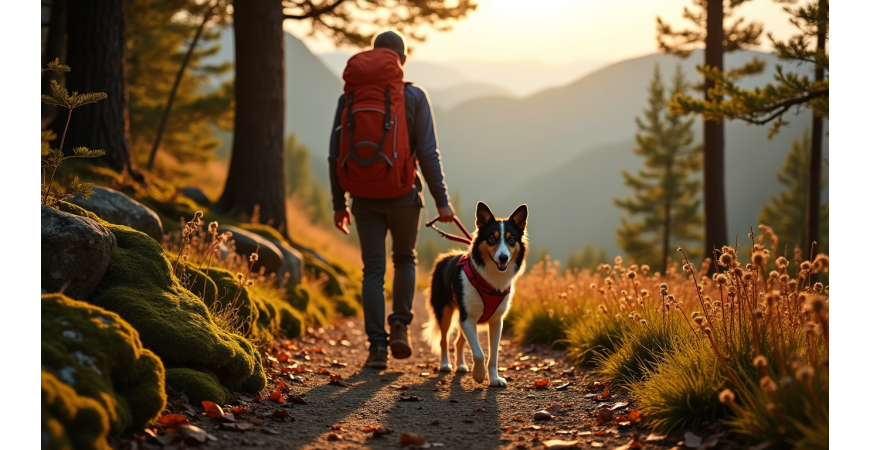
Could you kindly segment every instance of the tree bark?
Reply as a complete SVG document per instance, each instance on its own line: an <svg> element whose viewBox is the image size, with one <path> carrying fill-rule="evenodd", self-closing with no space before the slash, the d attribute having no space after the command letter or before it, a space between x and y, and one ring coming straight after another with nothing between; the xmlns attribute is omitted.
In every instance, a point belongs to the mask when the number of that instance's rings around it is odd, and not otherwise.
<svg viewBox="0 0 870 450"><path fill-rule="evenodd" d="M283 130L284 118L284 62L283 13L280 1L242 0L234 3L235 57L235 97L236 103L233 144L229 171L224 191L218 203L218 207L229 214L240 215L251 215L255 205L259 205L260 218L263 223L271 222L274 227L286 235L286 214L285 203Z"/></svg>
<svg viewBox="0 0 870 450"><path fill-rule="evenodd" d="M131 133L127 105L128 97L125 74L125 28L123 0L100 0L96 1L81 1L72 3L67 12L67 61L72 71L66 74L66 87L72 92L106 92L107 99L74 110L64 146L65 150L83 146L93 149L102 149L107 154L93 160L119 172L126 172L136 178L140 177L139 170L131 151ZM63 123L55 123L53 127L62 133Z"/></svg>
<svg viewBox="0 0 870 450"><path fill-rule="evenodd" d="M51 9L48 28L48 32L42 60L42 68L44 69L48 63L60 58L61 63L66 63L64 51L66 40L66 18L67 0L53 0ZM51 92L51 79L61 84L63 76L59 73L48 71L43 73L42 86L41 90L43 95L49 95ZM50 105L42 104L42 116L43 127L47 127L57 115L58 109Z"/></svg>
<svg viewBox="0 0 870 450"><path fill-rule="evenodd" d="M809 181L807 241L805 250L811 261L814 253L818 253L818 245L820 241L820 220L822 153L823 118L814 112L812 124L811 151L809 168L810 172ZM820 20L819 28L817 34L817 49L824 51L826 46L827 23ZM817 64L815 71L815 81L824 81L825 73L825 68ZM820 5L820 14L827 14L827 5Z"/></svg>
<svg viewBox="0 0 870 450"><path fill-rule="evenodd" d="M705 254L717 246L721 247L727 243L727 228L725 194L724 165L724 121L704 121L704 196L705 218ZM707 0L707 25L705 57L705 65L722 70L723 66L723 42L724 38L723 23L723 0ZM716 83L711 79L705 79L705 96L707 100L712 100L709 93Z"/></svg>

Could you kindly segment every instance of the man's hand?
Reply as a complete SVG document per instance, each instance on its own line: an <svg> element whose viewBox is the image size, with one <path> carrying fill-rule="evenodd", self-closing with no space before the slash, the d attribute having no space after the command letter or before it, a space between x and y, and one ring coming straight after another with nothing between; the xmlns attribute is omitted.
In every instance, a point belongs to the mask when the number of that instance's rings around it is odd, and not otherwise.
<svg viewBox="0 0 870 450"><path fill-rule="evenodd" d="M345 234L348 235L349 233L349 229L348 227L351 223L351 217L349 212L346 208L343 210L334 212L334 223L337 228Z"/></svg>
<svg viewBox="0 0 870 450"><path fill-rule="evenodd" d="M447 206L441 207L438 208L439 217L439 221L445 223L449 222L453 222L455 218L455 213L451 205L448 204Z"/></svg>

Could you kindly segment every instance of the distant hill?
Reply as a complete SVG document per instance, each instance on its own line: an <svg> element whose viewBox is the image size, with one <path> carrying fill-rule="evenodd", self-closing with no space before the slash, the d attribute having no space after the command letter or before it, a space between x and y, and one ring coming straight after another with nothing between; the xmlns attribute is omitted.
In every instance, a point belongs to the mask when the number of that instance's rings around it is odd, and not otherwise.
<svg viewBox="0 0 870 450"><path fill-rule="evenodd" d="M439 108L446 110L450 109L464 102L481 98L500 97L511 98L515 97L511 92L501 87L491 84L474 82L461 84L446 88L437 90L427 88L432 104Z"/></svg>
<svg viewBox="0 0 870 450"><path fill-rule="evenodd" d="M702 52L696 52L686 60L663 54L650 55L610 65L564 87L545 91L522 99L488 98L465 102L448 111L436 110L438 131L447 180L451 190L459 190L465 202L484 200L496 206L497 213L506 214L520 202L529 202L531 230L543 227L541 232L533 232L533 245L546 245L557 258L564 259L569 251L579 249L586 241L606 246L611 254L616 252L614 228L621 213L612 203L613 196L626 196L620 171L641 163L631 152L632 144L617 151L614 143L631 142L636 131L635 118L640 115L647 102L646 90L655 65L659 63L664 79L669 80L678 64L682 64L690 79L697 80L695 65L701 62ZM761 205L779 188L774 175L782 164L791 144L809 122L809 115L805 112L771 142L766 139L766 129L737 122L726 124L726 168L729 235L747 230L748 223L754 223ZM746 78L743 85L757 85L771 80L776 57L764 53L745 51L726 56L726 65L735 65L757 56L769 62L767 71L762 75ZM611 157L589 156L586 152L604 148L610 149ZM696 122L696 142L701 140L700 122ZM569 227L556 230L556 223Z"/></svg>

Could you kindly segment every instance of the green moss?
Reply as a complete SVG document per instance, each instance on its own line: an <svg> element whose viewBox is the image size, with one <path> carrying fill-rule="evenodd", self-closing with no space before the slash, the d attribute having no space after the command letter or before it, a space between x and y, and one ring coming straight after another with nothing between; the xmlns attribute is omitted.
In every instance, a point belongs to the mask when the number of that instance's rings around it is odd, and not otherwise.
<svg viewBox="0 0 870 450"><path fill-rule="evenodd" d="M259 319L260 310L250 297L248 289L243 287L240 289L235 274L227 270L214 267L210 268L208 277L213 281L216 289L216 297L213 299L206 299L206 305L214 310L215 308L226 309L229 305L238 308L237 313L245 322L242 329L244 334L250 336L258 335L257 330L252 329ZM238 298L235 297L238 291ZM217 305L212 304L216 301Z"/></svg>
<svg viewBox="0 0 870 450"><path fill-rule="evenodd" d="M188 397L192 404L197 405L204 401L211 401L221 405L228 403L231 396L230 392L222 385L215 374L207 369L197 370L189 368L168 368L166 371L166 385L179 392L184 392Z"/></svg>
<svg viewBox="0 0 870 450"><path fill-rule="evenodd" d="M278 241L288 246L287 240L274 228L268 225L264 224L241 223L237 225L240 228L260 236L270 241Z"/></svg>
<svg viewBox="0 0 870 450"><path fill-rule="evenodd" d="M163 382L164 370L162 362L150 351L143 348L137 332L118 315L87 303L70 299L60 294L44 294L41 299L41 357L42 367L72 386L78 394L96 400L107 413L112 432L115 436L128 429L141 429L150 421L156 418L165 406L166 398Z"/></svg>
<svg viewBox="0 0 870 450"><path fill-rule="evenodd" d="M41 390L42 394L41 417L41 448L53 450L110 450L111 448L107 441L110 426L108 414L99 402L91 398L78 395L73 388L57 379L54 375L44 370L41 373Z"/></svg>
<svg viewBox="0 0 870 450"><path fill-rule="evenodd" d="M170 261L165 257L162 247L144 234L126 227L110 224L81 209L69 204L62 204L61 209L70 213L94 218L112 231L117 240L106 274L89 301L94 304L117 313L138 331L143 344L159 356L168 365L174 367L203 367L215 372L222 384L229 389L261 390L265 386L265 376L259 354L245 338L222 330L213 321L206 306L195 294L184 288L173 274Z"/></svg>

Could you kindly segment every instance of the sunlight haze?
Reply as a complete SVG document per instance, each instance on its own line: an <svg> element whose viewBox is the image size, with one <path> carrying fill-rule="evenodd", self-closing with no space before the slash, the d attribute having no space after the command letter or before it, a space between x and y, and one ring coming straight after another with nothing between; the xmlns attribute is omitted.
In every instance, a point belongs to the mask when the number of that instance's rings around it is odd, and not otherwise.
<svg viewBox="0 0 870 450"><path fill-rule="evenodd" d="M534 2L515 0L480 0L476 11L455 25L450 33L429 32L427 42L415 46L413 58L431 61L467 60L490 61L512 61L535 60L552 64L560 64L588 60L613 62L657 52L655 16L660 16L666 21L680 28L690 24L681 17L683 8L691 4L690 0L617 0L611 1L575 0L541 0ZM772 32L781 39L794 33L781 6L769 0L754 0L737 9L738 16L763 23L765 32ZM295 21L285 21L284 29L303 39L313 53L327 53L339 50L357 51L351 48L338 49L327 39L307 36L307 26ZM765 35L758 50L769 51L769 41Z"/></svg>

